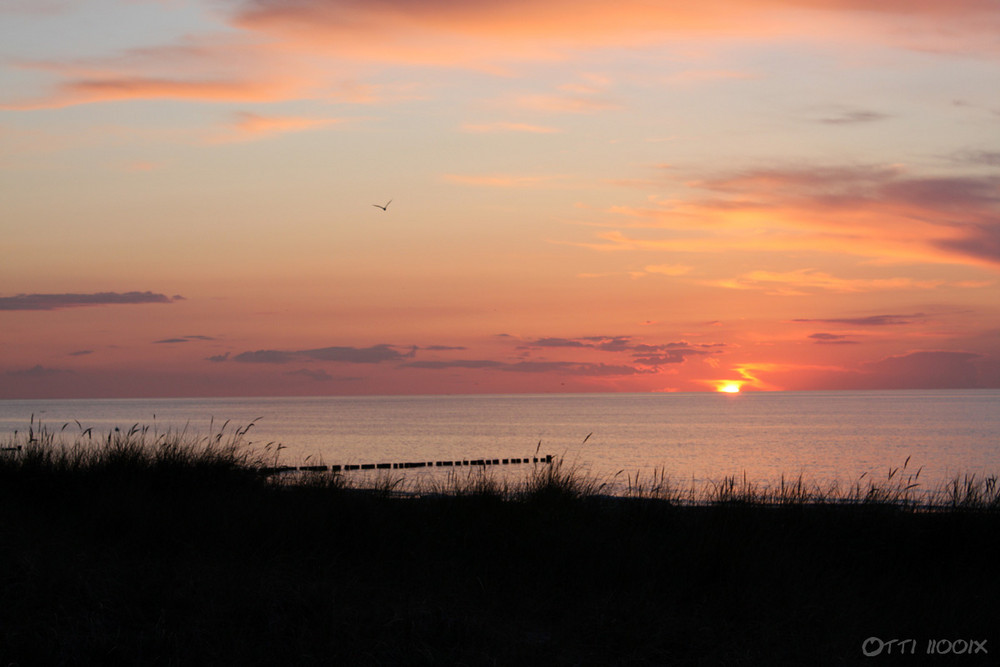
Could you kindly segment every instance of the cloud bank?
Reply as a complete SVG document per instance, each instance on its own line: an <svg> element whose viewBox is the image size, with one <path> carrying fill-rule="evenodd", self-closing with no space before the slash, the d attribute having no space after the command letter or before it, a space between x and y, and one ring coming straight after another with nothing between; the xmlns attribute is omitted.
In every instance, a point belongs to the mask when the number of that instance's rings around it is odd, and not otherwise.
<svg viewBox="0 0 1000 667"><path fill-rule="evenodd" d="M276 350L261 350L244 352L231 357L232 361L243 363L285 364L306 360L363 364L374 364L395 361L402 361L412 355L412 350L404 354L387 344L381 344L364 348L341 346L292 351ZM229 359L228 355L212 357L211 361L223 361Z"/></svg>
<svg viewBox="0 0 1000 667"><path fill-rule="evenodd" d="M53 294L23 294L6 297L0 297L0 310L12 311L19 310L52 310L69 308L95 306L158 303L171 303L184 298L177 295L172 297L147 291L143 292L134 291L125 293L107 292L85 294L75 293Z"/></svg>

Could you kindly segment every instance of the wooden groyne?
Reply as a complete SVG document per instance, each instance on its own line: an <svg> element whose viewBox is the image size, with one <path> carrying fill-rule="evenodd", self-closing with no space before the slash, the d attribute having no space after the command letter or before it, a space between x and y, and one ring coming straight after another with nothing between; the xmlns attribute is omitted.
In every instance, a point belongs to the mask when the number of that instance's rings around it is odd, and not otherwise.
<svg viewBox="0 0 1000 667"><path fill-rule="evenodd" d="M260 470L265 474L272 474L297 471L308 472L339 472L363 470L387 470L452 467L504 465L533 464L552 464L553 455L531 457L511 458L492 458L432 461L415 461L388 463L378 463L326 465L281 466L267 467Z"/></svg>

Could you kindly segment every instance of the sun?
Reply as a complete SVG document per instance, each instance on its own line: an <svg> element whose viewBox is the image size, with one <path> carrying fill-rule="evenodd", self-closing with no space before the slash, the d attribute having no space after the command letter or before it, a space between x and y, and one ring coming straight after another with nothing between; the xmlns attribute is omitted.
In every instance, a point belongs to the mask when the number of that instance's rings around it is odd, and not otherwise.
<svg viewBox="0 0 1000 667"><path fill-rule="evenodd" d="M725 382L727 383L722 383L717 387L717 391L724 393L728 393L732 394L739 393L741 389L740 384L735 382Z"/></svg>

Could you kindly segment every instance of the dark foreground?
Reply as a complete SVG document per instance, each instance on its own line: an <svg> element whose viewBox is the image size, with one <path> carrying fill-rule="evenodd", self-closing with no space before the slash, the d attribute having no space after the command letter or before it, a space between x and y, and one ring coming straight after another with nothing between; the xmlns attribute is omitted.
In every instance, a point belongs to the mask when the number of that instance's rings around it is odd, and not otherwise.
<svg viewBox="0 0 1000 667"><path fill-rule="evenodd" d="M995 664L1000 656L1000 578L997 567L1000 513L993 511L916 512L889 505L790 504L776 507L740 502L690 508L663 501L582 496L567 484L541 483L517 497L482 490L424 498L401 498L324 483L274 485L249 472L217 467L165 473L157 466L124 475L111 471L39 471L27 466L0 474L0 665L311 665L682 665ZM965 640L936 646L962 655L927 655L930 640Z"/></svg>

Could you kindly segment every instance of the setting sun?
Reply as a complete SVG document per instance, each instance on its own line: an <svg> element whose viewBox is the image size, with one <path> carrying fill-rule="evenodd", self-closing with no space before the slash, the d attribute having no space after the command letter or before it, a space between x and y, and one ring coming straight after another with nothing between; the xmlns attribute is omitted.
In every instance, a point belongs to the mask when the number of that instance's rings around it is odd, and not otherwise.
<svg viewBox="0 0 1000 667"><path fill-rule="evenodd" d="M741 388L739 383L732 382L728 382L718 385L717 391L724 393L739 393Z"/></svg>

